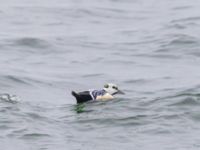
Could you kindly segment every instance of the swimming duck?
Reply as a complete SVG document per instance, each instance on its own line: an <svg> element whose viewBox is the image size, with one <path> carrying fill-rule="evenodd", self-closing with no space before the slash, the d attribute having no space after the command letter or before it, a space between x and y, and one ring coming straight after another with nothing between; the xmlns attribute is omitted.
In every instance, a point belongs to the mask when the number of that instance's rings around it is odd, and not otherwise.
<svg viewBox="0 0 200 150"><path fill-rule="evenodd" d="M122 92L122 91L118 89L117 85L112 83L107 83L109 84L105 84L103 89L97 90L90 90L77 93L74 91L72 91L72 95L76 98L77 102L78 103L82 103L90 101L101 101L113 99L115 94L124 94L124 92Z"/></svg>

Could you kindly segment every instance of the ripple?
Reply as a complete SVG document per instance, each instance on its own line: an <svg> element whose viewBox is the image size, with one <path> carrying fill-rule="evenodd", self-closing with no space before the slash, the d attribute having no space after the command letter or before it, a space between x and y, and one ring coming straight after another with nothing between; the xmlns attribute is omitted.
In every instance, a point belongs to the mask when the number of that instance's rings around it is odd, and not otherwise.
<svg viewBox="0 0 200 150"><path fill-rule="evenodd" d="M27 139L27 138L30 139L43 137L50 137L50 135L49 134L41 133L28 133L30 134L25 134L20 138Z"/></svg>
<svg viewBox="0 0 200 150"><path fill-rule="evenodd" d="M0 125L0 130L4 130L11 129L13 128L7 125Z"/></svg>
<svg viewBox="0 0 200 150"><path fill-rule="evenodd" d="M165 26L168 28L182 29L180 30L185 29L187 28L187 26L181 23L171 23L172 24Z"/></svg>
<svg viewBox="0 0 200 150"><path fill-rule="evenodd" d="M30 37L23 37L25 38L20 38L13 41L15 46L23 46L33 48L39 48L43 49L44 48L48 48L50 45L48 42L42 39Z"/></svg>
<svg viewBox="0 0 200 150"><path fill-rule="evenodd" d="M180 59L183 57L181 56L177 56L174 54L155 54L151 55L148 55L148 57L156 58L158 59L162 59L171 60L169 59L175 60ZM157 50L157 52L158 52L158 51ZM159 50L159 52L160 52L160 51Z"/></svg>
<svg viewBox="0 0 200 150"><path fill-rule="evenodd" d="M9 81L22 84L29 85L30 85L26 80L25 82L24 78L12 75L6 75L2 77L4 78L4 79Z"/></svg>
<svg viewBox="0 0 200 150"><path fill-rule="evenodd" d="M188 35L180 34L173 34L175 35L171 35L175 38L168 44L171 45L186 45L197 44L198 43L196 38Z"/></svg>
<svg viewBox="0 0 200 150"><path fill-rule="evenodd" d="M173 7L172 9L176 11L179 10L187 10L192 8L194 6L190 5L184 5L186 6L181 6Z"/></svg>
<svg viewBox="0 0 200 150"><path fill-rule="evenodd" d="M107 118L109 117L101 118L103 117L98 118L88 119L77 120L71 124L77 124L77 123L82 125L85 129L85 127L89 129L89 128L93 128L94 124L96 127L96 125L101 128L102 127L110 127L114 125L115 126L138 126L148 124L151 122L148 118L150 116L142 115L138 115L134 116L120 117L113 117Z"/></svg>
<svg viewBox="0 0 200 150"><path fill-rule="evenodd" d="M141 79L136 79L134 80L128 80L124 81L124 83L129 84L142 84L152 82L151 80Z"/></svg>
<svg viewBox="0 0 200 150"><path fill-rule="evenodd" d="M200 20L200 17L198 16L195 17L188 17L180 19L172 20L171 23L176 23L183 22L181 23L185 22L189 22L193 21L191 22L198 21Z"/></svg>
<svg viewBox="0 0 200 150"><path fill-rule="evenodd" d="M84 78L97 77L103 76L103 74L95 73L97 74L90 74L82 75L83 79Z"/></svg>
<svg viewBox="0 0 200 150"><path fill-rule="evenodd" d="M176 44L181 45L189 45L198 43L194 40L188 38L184 38L180 37L180 38L175 39L170 42L170 45L178 45Z"/></svg>
<svg viewBox="0 0 200 150"><path fill-rule="evenodd" d="M191 119L199 122L200 120L200 112L195 111L195 112L190 113L190 115Z"/></svg>
<svg viewBox="0 0 200 150"><path fill-rule="evenodd" d="M28 118L32 118L34 120L47 120L49 119L37 113L33 113L29 112L27 113L26 114Z"/></svg>
<svg viewBox="0 0 200 150"><path fill-rule="evenodd" d="M1 84L9 87L10 86L18 85L33 86L35 84L39 85L43 85L52 86L52 83L47 82L43 80L39 80L36 78L30 77L26 77L14 75L2 75L4 76L0 76L0 78L2 78L4 83L1 83Z"/></svg>

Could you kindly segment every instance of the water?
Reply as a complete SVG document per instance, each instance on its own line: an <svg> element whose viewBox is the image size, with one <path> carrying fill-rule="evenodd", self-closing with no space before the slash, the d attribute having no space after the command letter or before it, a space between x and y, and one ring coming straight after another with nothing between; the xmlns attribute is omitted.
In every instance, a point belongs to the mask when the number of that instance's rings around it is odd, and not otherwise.
<svg viewBox="0 0 200 150"><path fill-rule="evenodd" d="M151 0L66 0L44 1L34 0L10 0L1 2L0 9L0 110L0 148L8 150L46 150L62 150L66 149L77 150L108 150L119 149L128 150L132 149L139 150L151 149L156 150L198 150L200 146L200 81L200 72L199 68L200 62L200 16L199 12L200 0L175 0L171 1ZM79 91L94 88L101 88L106 82L113 82L118 84L120 88L126 92L126 96L118 96L114 101L93 103L76 106L74 98L70 95L71 90Z"/></svg>

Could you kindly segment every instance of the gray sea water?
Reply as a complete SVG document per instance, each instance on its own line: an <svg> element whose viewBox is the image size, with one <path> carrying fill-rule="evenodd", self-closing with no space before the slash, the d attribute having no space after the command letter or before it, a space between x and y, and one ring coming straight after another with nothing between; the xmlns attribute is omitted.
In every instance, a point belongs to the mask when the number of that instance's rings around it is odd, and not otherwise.
<svg viewBox="0 0 200 150"><path fill-rule="evenodd" d="M1 0L0 9L0 146L2 150L108 150L200 150L200 20L200 0L93 0L9 0L5 1ZM91 103L77 106L75 100L71 95L71 90L79 91L94 88L100 88L107 82L117 83L126 94L108 102Z"/></svg>

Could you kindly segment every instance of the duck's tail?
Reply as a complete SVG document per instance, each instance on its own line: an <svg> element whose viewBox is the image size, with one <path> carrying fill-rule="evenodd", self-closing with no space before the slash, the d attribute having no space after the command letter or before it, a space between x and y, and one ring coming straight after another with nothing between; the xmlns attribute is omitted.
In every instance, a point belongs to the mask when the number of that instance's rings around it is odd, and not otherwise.
<svg viewBox="0 0 200 150"><path fill-rule="evenodd" d="M77 93L74 91L71 92L71 93L76 99L77 103L82 103L92 100L92 98L89 93L88 91Z"/></svg>
<svg viewBox="0 0 200 150"><path fill-rule="evenodd" d="M74 91L71 92L71 93L76 99L77 103L83 103L84 101L79 94Z"/></svg>

